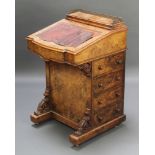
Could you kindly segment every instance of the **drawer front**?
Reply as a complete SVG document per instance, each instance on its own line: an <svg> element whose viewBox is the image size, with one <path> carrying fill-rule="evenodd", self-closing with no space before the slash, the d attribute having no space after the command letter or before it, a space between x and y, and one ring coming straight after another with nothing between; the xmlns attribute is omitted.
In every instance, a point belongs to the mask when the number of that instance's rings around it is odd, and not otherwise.
<svg viewBox="0 0 155 155"><path fill-rule="evenodd" d="M99 108L104 107L108 105L117 101L123 100L123 97L124 91L123 87L118 87L110 89L109 89L105 91L106 92L100 94L93 97L93 107L95 108Z"/></svg>
<svg viewBox="0 0 155 155"><path fill-rule="evenodd" d="M97 126L101 124L105 123L123 114L123 101L119 101L117 102L109 105L105 107L99 108L94 109L94 125Z"/></svg>
<svg viewBox="0 0 155 155"><path fill-rule="evenodd" d="M98 60L93 62L93 75L94 77L100 75L104 73L107 73L113 71L119 70L124 68L125 58L125 52L121 52L121 53L105 57L105 58Z"/></svg>
<svg viewBox="0 0 155 155"><path fill-rule="evenodd" d="M97 96L98 95L105 90L112 87L121 85L122 84L123 86L124 80L124 70L122 70L120 71L112 72L108 74L104 74L103 76L93 79L93 90L94 96Z"/></svg>

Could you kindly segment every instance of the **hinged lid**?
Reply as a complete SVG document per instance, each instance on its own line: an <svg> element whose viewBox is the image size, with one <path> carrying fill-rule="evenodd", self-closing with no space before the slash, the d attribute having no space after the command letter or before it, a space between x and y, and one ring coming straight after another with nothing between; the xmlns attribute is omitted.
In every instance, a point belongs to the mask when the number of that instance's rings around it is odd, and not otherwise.
<svg viewBox="0 0 155 155"><path fill-rule="evenodd" d="M103 16L78 10L70 13L66 17L66 19L63 19L37 32L32 34L27 37L28 43L28 48L38 54L45 59L66 63L74 64L75 65L95 59L108 53L108 52L112 52L124 49L126 48L126 34L127 28L120 18L116 17L108 16L103 15Z"/></svg>
<svg viewBox="0 0 155 155"><path fill-rule="evenodd" d="M93 31L88 30L68 23L62 22L61 22L45 31L44 31L36 36L40 37L43 40L49 42L53 42L59 45L64 46L76 47L86 41L92 38L94 35Z"/></svg>
<svg viewBox="0 0 155 155"><path fill-rule="evenodd" d="M79 10L75 11L71 13L66 16L66 19L82 23L98 27L103 28L110 29L114 29L116 25L120 23L121 21L122 23L122 19L117 17L105 15L96 14L92 14L89 12L87 12L82 10Z"/></svg>

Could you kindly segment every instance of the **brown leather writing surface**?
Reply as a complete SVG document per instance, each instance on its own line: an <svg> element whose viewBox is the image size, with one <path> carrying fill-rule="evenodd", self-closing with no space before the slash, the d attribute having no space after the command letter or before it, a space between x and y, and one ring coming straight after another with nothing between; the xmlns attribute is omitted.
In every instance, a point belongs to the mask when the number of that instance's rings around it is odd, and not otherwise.
<svg viewBox="0 0 155 155"><path fill-rule="evenodd" d="M82 28L81 27L72 25L67 23L60 23L56 25L55 26L50 28L44 32L43 32L37 35L41 38L41 39L49 42L53 42L59 45L66 46L70 46L75 47L88 40L93 37L93 32L91 32Z"/></svg>

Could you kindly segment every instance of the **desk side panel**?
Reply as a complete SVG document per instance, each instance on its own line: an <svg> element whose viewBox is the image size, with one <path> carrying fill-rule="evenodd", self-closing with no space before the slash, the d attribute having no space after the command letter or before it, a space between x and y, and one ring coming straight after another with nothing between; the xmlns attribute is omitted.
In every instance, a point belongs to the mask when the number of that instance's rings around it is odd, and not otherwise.
<svg viewBox="0 0 155 155"><path fill-rule="evenodd" d="M54 62L50 62L50 77L51 89L52 89L51 93L52 103L52 109L57 113L77 123L79 123L82 119L86 110L88 101L89 102L91 102L91 77L86 76L78 67L70 66L72 65L58 63Z"/></svg>

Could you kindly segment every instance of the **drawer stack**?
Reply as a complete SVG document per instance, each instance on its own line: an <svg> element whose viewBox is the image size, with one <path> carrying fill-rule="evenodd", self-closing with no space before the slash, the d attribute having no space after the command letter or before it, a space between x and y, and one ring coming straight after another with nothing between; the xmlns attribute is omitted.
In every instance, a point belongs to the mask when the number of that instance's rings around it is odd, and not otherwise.
<svg viewBox="0 0 155 155"><path fill-rule="evenodd" d="M93 114L93 120L94 126L98 126L103 123L105 123L123 114L123 110L124 90L124 77L125 57L125 52L119 52L121 53L114 54L97 60L92 63L92 67L93 81L92 80L93 90L92 94L93 98L92 100L93 106L92 104Z"/></svg>

